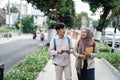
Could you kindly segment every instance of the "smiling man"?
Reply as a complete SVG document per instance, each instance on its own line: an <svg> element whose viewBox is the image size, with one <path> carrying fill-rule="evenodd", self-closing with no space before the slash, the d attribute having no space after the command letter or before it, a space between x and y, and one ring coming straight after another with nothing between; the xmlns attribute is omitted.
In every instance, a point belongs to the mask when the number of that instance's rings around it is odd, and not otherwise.
<svg viewBox="0 0 120 80"><path fill-rule="evenodd" d="M53 63L55 67L56 76L56 80L62 80L62 75L64 70L65 76L65 80L72 80L71 66L70 53L74 52L73 51L71 39L66 35L65 36L66 28L66 27L64 23L57 23L55 27L55 28L57 32L57 33L53 39L52 39L50 43L49 54L51 54L53 57Z"/></svg>

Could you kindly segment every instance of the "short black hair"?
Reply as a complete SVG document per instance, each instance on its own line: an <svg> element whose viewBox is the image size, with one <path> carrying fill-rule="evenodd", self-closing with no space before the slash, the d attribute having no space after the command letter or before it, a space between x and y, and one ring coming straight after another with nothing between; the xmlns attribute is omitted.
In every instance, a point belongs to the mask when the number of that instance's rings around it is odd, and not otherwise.
<svg viewBox="0 0 120 80"><path fill-rule="evenodd" d="M56 23L55 28L55 30L59 30L65 28L67 26L63 23Z"/></svg>

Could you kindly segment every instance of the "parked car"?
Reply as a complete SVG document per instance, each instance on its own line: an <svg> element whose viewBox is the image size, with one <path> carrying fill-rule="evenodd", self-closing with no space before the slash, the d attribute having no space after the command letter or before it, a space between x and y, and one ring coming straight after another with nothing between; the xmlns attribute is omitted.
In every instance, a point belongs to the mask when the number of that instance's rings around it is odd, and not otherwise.
<svg viewBox="0 0 120 80"><path fill-rule="evenodd" d="M110 46L112 46L113 41L114 29L115 28L106 28L104 32L103 43L108 44ZM117 28L116 30L115 39L115 46L120 46L120 32Z"/></svg>

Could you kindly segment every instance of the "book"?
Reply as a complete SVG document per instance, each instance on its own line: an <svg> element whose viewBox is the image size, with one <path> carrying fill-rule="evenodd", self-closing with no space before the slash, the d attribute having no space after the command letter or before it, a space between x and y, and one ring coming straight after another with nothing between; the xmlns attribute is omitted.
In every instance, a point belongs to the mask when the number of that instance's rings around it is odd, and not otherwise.
<svg viewBox="0 0 120 80"><path fill-rule="evenodd" d="M89 54L93 53L93 47L88 47L90 48L86 48L86 52Z"/></svg>
<svg viewBox="0 0 120 80"><path fill-rule="evenodd" d="M69 53L69 50L62 50L63 53Z"/></svg>

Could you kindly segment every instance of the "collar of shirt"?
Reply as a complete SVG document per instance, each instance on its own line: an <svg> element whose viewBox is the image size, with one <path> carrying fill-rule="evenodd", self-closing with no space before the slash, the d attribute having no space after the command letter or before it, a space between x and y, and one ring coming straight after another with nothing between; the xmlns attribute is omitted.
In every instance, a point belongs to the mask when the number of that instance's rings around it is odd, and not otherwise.
<svg viewBox="0 0 120 80"><path fill-rule="evenodd" d="M63 38L60 38L57 34L56 37L58 39L65 39L65 34Z"/></svg>

